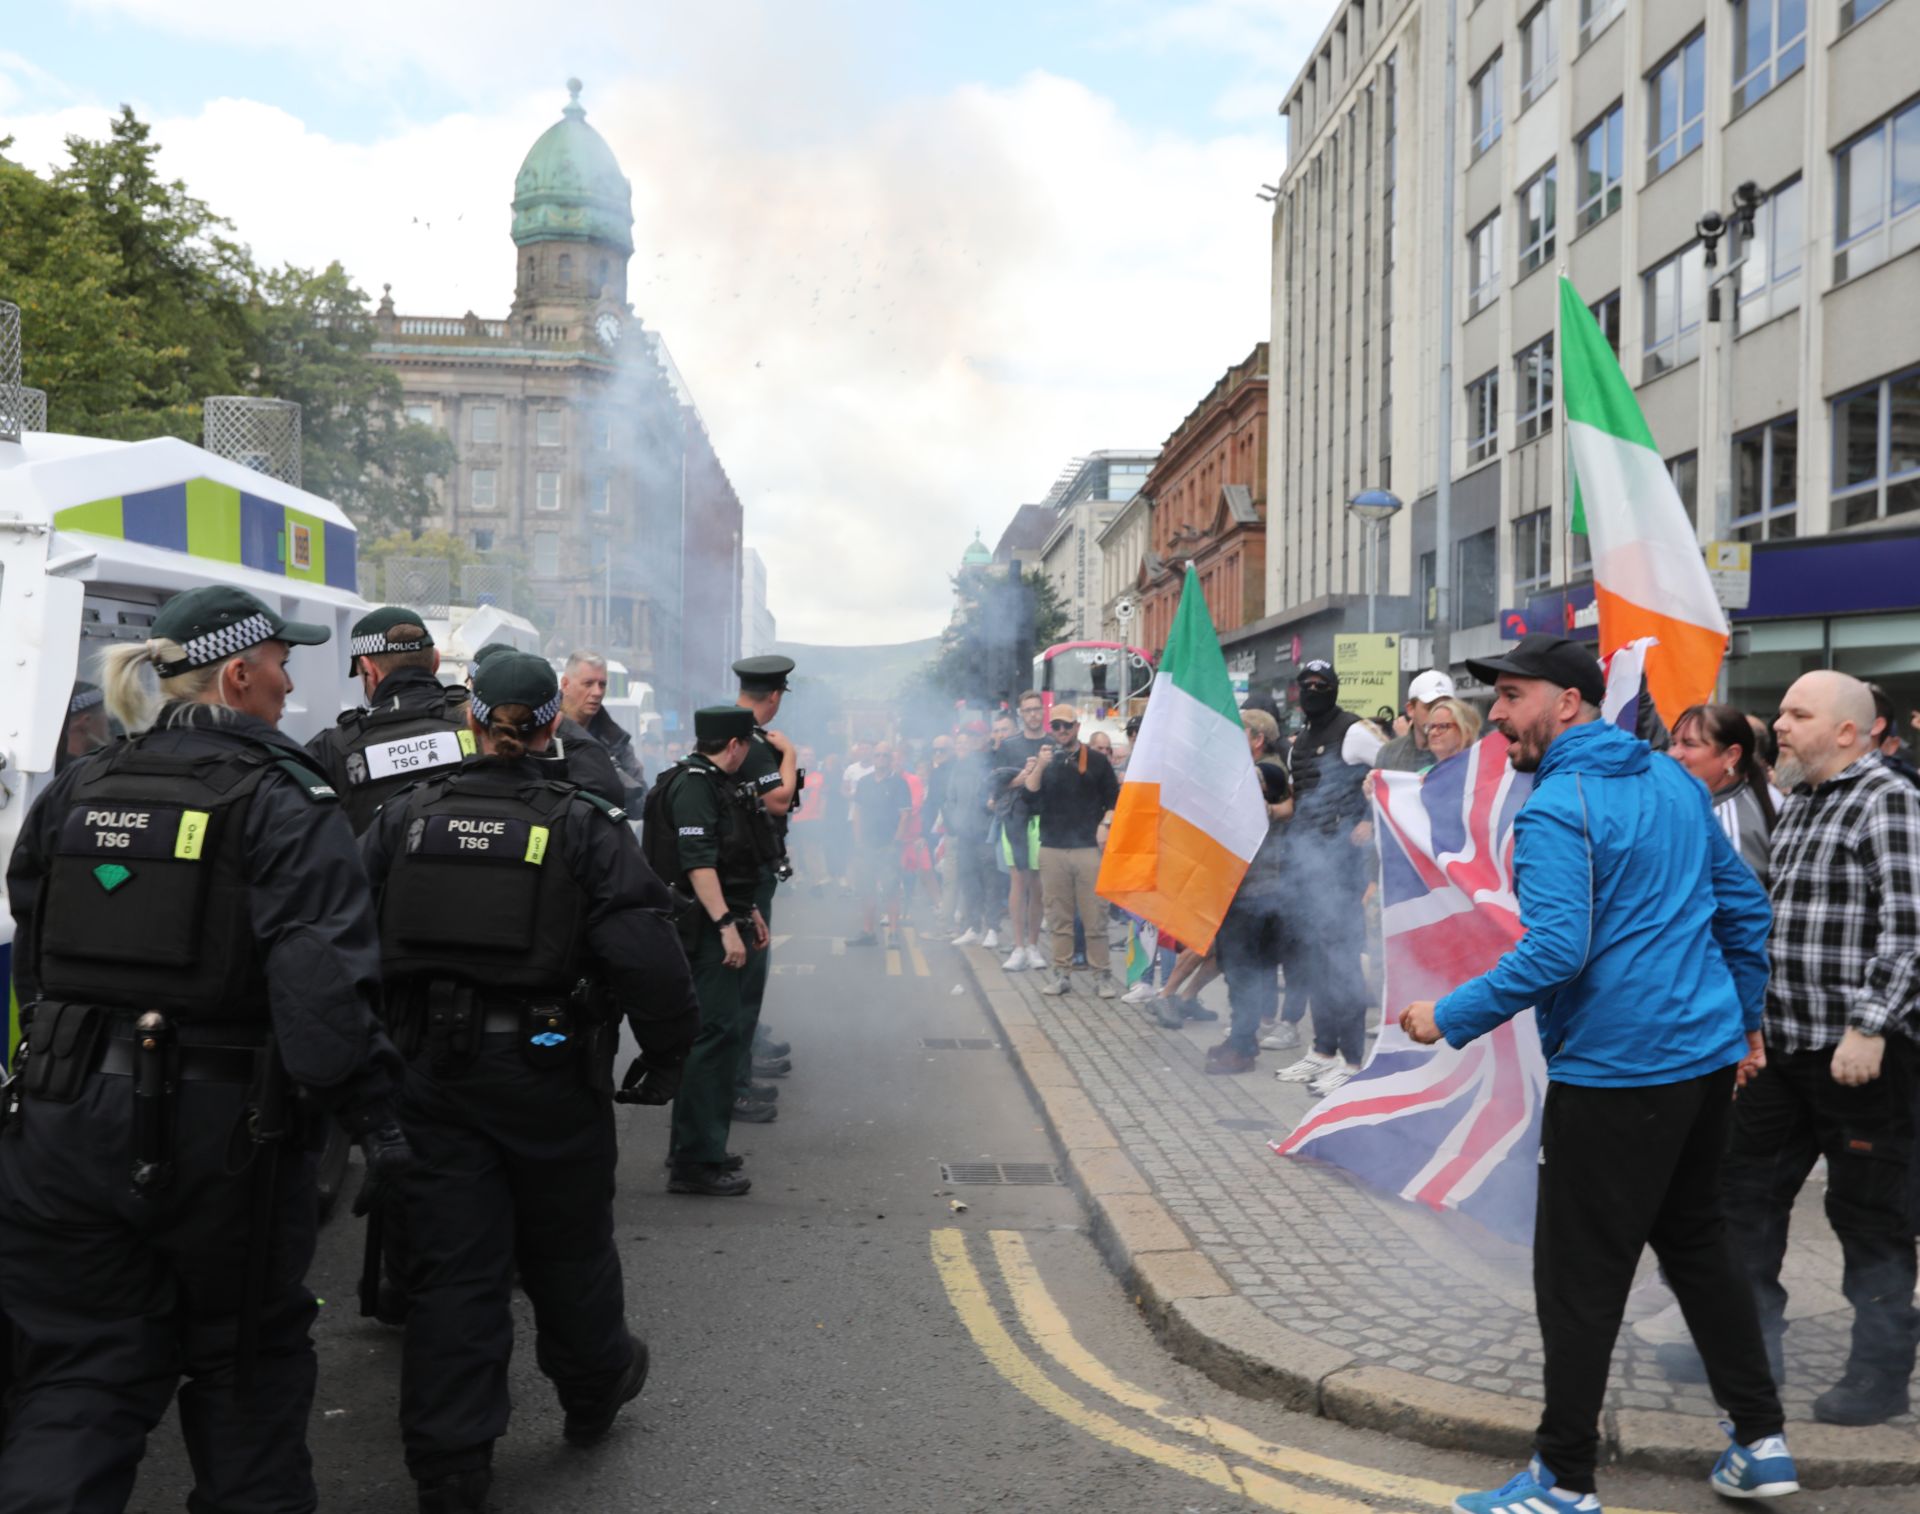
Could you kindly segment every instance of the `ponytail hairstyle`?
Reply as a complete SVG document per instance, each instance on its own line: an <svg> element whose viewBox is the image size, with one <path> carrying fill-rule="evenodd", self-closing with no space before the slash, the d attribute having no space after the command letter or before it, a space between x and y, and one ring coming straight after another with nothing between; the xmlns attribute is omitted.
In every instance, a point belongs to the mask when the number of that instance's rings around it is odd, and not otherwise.
<svg viewBox="0 0 1920 1514"><path fill-rule="evenodd" d="M540 731L545 723L535 720L535 712L525 704L504 704L489 707L484 721L469 704L469 724L479 738L484 741L490 754L506 758L518 758L527 755L529 739Z"/></svg>
<svg viewBox="0 0 1920 1514"><path fill-rule="evenodd" d="M1677 738L1690 723L1719 749L1738 749L1739 758L1734 771L1753 793L1770 831L1776 820L1767 771L1760 756L1754 728L1745 714L1731 705L1708 703L1693 706L1684 711L1673 724L1672 733Z"/></svg>
<svg viewBox="0 0 1920 1514"><path fill-rule="evenodd" d="M156 691L148 686L145 671L185 659L184 649L172 639L157 638L139 642L115 644L101 654L100 677L108 713L130 734L146 730L159 719L163 725L173 723L175 705L203 702L224 713L225 705L205 698L208 689L217 689L224 667L236 658L251 658L260 648L252 648L225 659L164 678L155 673Z"/></svg>

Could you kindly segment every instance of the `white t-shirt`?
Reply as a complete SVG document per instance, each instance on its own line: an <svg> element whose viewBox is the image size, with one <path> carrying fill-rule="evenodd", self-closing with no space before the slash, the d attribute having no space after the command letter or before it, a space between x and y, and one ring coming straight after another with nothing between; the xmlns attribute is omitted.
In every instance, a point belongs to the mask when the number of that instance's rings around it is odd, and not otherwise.
<svg viewBox="0 0 1920 1514"><path fill-rule="evenodd" d="M1373 767L1375 759L1385 743L1372 727L1363 721L1356 721L1347 731L1342 743L1341 758L1346 764L1369 768Z"/></svg>
<svg viewBox="0 0 1920 1514"><path fill-rule="evenodd" d="M860 781L875 771L873 764L850 764L842 772L842 787L844 795L851 797Z"/></svg>

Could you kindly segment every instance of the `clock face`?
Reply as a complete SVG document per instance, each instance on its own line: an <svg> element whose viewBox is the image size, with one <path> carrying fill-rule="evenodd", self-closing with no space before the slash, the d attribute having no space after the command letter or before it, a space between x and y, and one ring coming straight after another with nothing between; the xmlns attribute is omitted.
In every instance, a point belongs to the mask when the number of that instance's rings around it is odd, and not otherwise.
<svg viewBox="0 0 1920 1514"><path fill-rule="evenodd" d="M595 323L595 333L601 345L610 349L618 344L622 331L622 324L618 317L609 312L599 316Z"/></svg>

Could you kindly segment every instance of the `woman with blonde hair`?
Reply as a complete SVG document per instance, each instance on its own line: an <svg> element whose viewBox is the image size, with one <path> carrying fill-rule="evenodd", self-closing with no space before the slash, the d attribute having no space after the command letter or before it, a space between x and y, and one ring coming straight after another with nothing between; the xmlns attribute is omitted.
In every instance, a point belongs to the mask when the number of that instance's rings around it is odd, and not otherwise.
<svg viewBox="0 0 1920 1514"><path fill-rule="evenodd" d="M396 1060L373 1012L379 957L366 879L332 790L277 724L290 690L289 647L327 641L325 628L287 621L244 590L216 585L175 596L154 617L151 640L112 647L102 657L107 708L133 735L63 769L28 815L8 873L23 1040L0 1157L0 1295L23 1341L21 1383L0 1468L0 1509L125 1508L148 1435L175 1398L201 1508L314 1508L316 1497L305 1440L316 1370L310 1331L317 1305L302 1280L315 1248L316 1202L303 1109L325 1109L364 1142L370 1199L413 1160L389 1107Z"/></svg>

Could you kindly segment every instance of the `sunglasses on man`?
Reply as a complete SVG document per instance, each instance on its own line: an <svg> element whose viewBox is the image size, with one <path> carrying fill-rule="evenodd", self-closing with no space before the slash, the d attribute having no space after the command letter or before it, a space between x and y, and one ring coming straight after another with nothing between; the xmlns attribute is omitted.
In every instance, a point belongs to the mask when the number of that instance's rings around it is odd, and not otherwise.
<svg viewBox="0 0 1920 1514"><path fill-rule="evenodd" d="M1077 726L1078 721L1054 720L1050 722L1050 729L1057 731L1065 731L1073 729Z"/></svg>

